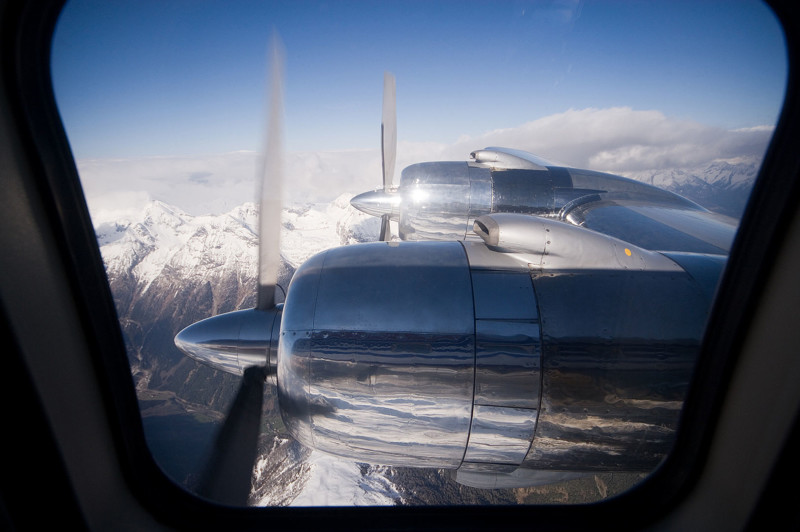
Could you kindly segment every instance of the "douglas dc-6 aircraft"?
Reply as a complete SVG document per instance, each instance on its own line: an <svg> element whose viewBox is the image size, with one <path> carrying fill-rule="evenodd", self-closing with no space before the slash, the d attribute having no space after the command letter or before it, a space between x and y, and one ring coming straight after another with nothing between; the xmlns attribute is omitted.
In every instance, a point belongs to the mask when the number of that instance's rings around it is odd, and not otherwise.
<svg viewBox="0 0 800 532"><path fill-rule="evenodd" d="M335 248L312 257L296 271L282 306L274 301L274 272L260 282L259 307L208 318L181 331L174 341L185 354L214 367L239 374L254 366L262 373L251 386L263 389L263 375L276 382L283 420L293 436L307 446L365 463L451 469L457 482L483 488L531 486L603 471L651 471L669 451L708 315L736 228L735 220L712 213L678 195L619 176L561 166L522 151L492 147L472 152L470 162L429 162L406 167L396 188L391 175L395 157L394 78L385 76L383 126L384 188L353 197L352 206L382 219L380 242ZM262 263L275 270L277 251L264 249L277 241L262 222ZM279 142L268 145L267 194L279 170ZM261 213L277 228L274 203ZM279 137L280 118L273 121L270 138ZM391 222L397 222L399 240L391 238ZM280 103L273 103L273 116L279 116ZM229 497L230 486L215 495ZM252 400L260 406L260 391Z"/></svg>
<svg viewBox="0 0 800 532"><path fill-rule="evenodd" d="M232 508L185 491L165 475L149 453L119 322L76 168L53 97L49 63L53 30L63 3L59 0L0 0L0 161L4 189L0 197L0 340L3 346L3 385L0 389L6 431L0 442L3 467L0 477L0 528L14 530L63 528L73 530L426 530L513 531L548 530L783 530L800 528L795 486L800 469L800 377L798 312L800 245L800 77L800 13L792 1L770 0L785 35L789 72L783 109L734 243L703 338L672 449L656 470L630 491L591 505L552 505L344 508ZM604 379L619 376L602 409L593 411L585 430L573 429L573 436L607 435L599 416L633 407L645 415L648 394L668 395L667 387L647 382L633 400L639 366L634 343L648 344L623 324L642 316L611 305L624 299L610 287L604 291L612 299L602 303L578 290L603 291L587 271L545 271L528 274L537 297L542 336L539 373L543 383L532 449L541 444L544 429L558 427L559 416L581 417ZM382 349L375 354L341 350L353 358L333 364L307 357L309 376L320 383L319 367L361 367L348 388L386 390L403 375L377 364ZM281 405L288 418L297 411L304 420L332 422L349 389L345 387L324 403L292 404L285 392ZM667 313L659 309L663 302L644 297L646 271L603 270L607 283L615 273L634 284L615 283L642 312ZM587 280L562 303L547 297L546 282L565 282L571 276ZM592 337L569 329L575 316L594 320ZM460 374L453 368L429 368L416 381ZM417 423L425 417L422 392L410 390L399 399L418 398ZM564 322L554 322L549 315L557 304L569 315ZM602 352L608 364L592 368L582 363ZM398 249L423 243L377 243L378 249ZM667 368L674 355L666 349L654 368ZM427 360L420 343L405 346L420 360ZM514 259L520 252L496 252L486 247L486 255ZM577 456L579 447L567 440L564 450ZM380 285L384 290L394 285L394 271ZM247 389L260 394L263 384L263 379ZM631 364L618 364L623 348ZM351 341L370 335L353 331ZM426 436L411 442L419 446L430 440ZM476 378L497 374L481 369ZM621 312L614 323L606 315ZM244 480L248 488L252 462ZM583 460L572 468L589 467Z"/></svg>

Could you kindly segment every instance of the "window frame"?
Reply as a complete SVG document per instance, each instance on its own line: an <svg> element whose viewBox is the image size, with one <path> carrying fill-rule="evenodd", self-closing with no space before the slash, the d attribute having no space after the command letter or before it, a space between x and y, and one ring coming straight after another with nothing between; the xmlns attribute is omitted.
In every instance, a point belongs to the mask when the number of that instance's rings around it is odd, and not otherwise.
<svg viewBox="0 0 800 532"><path fill-rule="evenodd" d="M541 506L515 506L323 508L224 508L184 491L163 474L147 450L134 387L112 297L76 169L54 100L49 68L50 42L62 0L47 0L33 4L9 0L2 15L2 84L21 146L12 154L26 163L18 178L28 187L18 200L30 208L35 229L47 232L57 261L48 266L62 271L80 327L79 333L88 347L82 352L31 354L19 340L18 356L40 399L43 413L30 408L29 415L49 427L54 398L38 378L33 357L66 356L90 362L106 425L124 482L129 487L132 500L162 525L178 528L224 527L229 529L265 527L317 530L323 528L442 529L594 529L601 525L629 528L648 527L667 516L691 495L701 478L746 335L754 321L779 256L775 251L785 242L800 199L799 156L792 153L800 143L797 73L797 17L788 1L772 4L784 27L789 65L786 95L780 118L746 209L710 318L673 451L662 465L637 487L615 498L589 505ZM80 512L91 523L97 523L93 510L78 489L75 495ZM17 338L21 333L8 316L15 311L3 301L4 321L10 323L8 335ZM69 455L62 451L64 474L71 485ZM112 474L99 468L86 475ZM54 447L62 445L53 432ZM16 213L1 213L6 221ZM28 216L21 205L19 216Z"/></svg>

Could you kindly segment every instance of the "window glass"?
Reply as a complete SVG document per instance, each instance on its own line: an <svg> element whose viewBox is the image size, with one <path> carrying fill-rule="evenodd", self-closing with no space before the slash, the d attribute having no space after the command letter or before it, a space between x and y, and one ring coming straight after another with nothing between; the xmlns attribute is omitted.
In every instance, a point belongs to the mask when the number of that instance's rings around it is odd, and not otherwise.
<svg viewBox="0 0 800 532"><path fill-rule="evenodd" d="M257 304L259 208L255 201L268 104L268 48L278 34L284 51L284 173L279 284L285 289L297 270L318 272L319 284L294 289L312 294L325 330L297 325L310 339L290 346L322 355L303 359L302 408L296 411L287 370L267 382L249 504L261 506L574 503L603 499L624 491L646 476L668 454L717 280L777 120L787 79L783 35L769 8L758 2L605 2L564 0L497 2L193 2L69 0L53 37L52 72L57 102L74 154L123 331L148 443L163 471L186 488L197 490L214 440L242 379L183 355L172 340L180 330L202 319ZM370 215L351 206L354 195L382 187L381 126L385 71L396 78L397 143L392 194L393 207ZM381 239L381 213L388 213L394 243L362 253L363 243ZM289 305L283 315L295 325L317 310L307 302ZM400 241L455 240L463 244L404 244ZM317 253L344 245L349 249L326 255L327 271Z"/></svg>

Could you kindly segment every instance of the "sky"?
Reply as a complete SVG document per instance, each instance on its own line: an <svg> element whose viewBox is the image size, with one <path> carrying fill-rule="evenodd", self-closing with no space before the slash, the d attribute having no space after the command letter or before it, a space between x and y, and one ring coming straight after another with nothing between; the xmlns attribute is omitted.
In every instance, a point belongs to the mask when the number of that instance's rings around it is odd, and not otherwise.
<svg viewBox="0 0 800 532"><path fill-rule="evenodd" d="M160 198L193 213L221 212L253 197L256 163L263 136L267 46L273 31L280 35L286 55L285 128L288 179L284 190L288 200L330 200L342 192L360 192L380 185L380 126L383 73L390 70L397 78L398 172L407 164L428 160L465 160L471 150L497 144L532 151L545 158L614 173L697 166L716 160L761 156L778 116L787 76L783 36L770 10L757 2L672 1L662 2L552 0L548 1L244 1L118 1L70 0L61 15L53 42L52 67L55 95L94 217Z"/></svg>

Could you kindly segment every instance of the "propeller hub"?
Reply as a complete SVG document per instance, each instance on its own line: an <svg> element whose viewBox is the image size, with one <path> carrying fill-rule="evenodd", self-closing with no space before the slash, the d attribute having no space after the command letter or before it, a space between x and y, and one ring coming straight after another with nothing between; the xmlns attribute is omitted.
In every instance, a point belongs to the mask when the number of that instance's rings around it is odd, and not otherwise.
<svg viewBox="0 0 800 532"><path fill-rule="evenodd" d="M211 366L216 369L239 375L243 374L245 369L252 366L266 367L268 379L274 379L276 363L278 334L282 311L282 304L269 310L261 310L253 309L231 312L212 317L193 324L182 330L175 338L175 344L186 355L200 362Z"/></svg>
<svg viewBox="0 0 800 532"><path fill-rule="evenodd" d="M393 220L397 220L400 214L400 205L402 198L400 194L395 190L384 191L382 188L360 194L351 199L350 203L355 208L367 214L379 217L387 215Z"/></svg>

